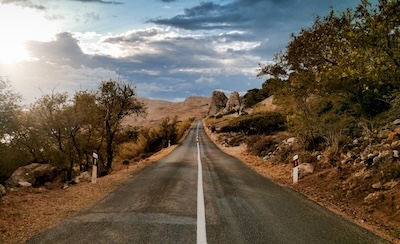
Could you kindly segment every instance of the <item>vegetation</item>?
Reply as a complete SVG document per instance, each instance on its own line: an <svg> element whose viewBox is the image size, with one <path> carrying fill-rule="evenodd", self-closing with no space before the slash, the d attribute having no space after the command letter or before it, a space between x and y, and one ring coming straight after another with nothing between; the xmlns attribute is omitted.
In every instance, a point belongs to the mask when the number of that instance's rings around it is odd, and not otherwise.
<svg viewBox="0 0 400 244"><path fill-rule="evenodd" d="M382 0L377 7L373 7L368 1L362 1L355 11L350 10L340 13L336 13L332 10L327 17L317 17L313 26L302 30L299 35L293 35L285 51L277 55L273 64L261 66L259 75L268 77L263 86L272 89L276 99L288 116L290 128L302 138L310 150L316 149L321 139L329 146L339 146L342 139L356 134L385 117L399 117L399 110L394 108L398 105L400 65L400 22L398 16L400 9L399 1Z"/></svg>
<svg viewBox="0 0 400 244"><path fill-rule="evenodd" d="M263 113L251 115L247 115L236 118L230 121L228 125L226 125L221 128L221 132L240 132L246 134L265 134L270 133L276 131L283 130L285 127L285 120L283 116L279 113L275 112L270 112L268 113Z"/></svg>
<svg viewBox="0 0 400 244"><path fill-rule="evenodd" d="M20 103L20 96L12 91L9 81L0 78L0 133L1 137L0 148L1 157L0 162L0 182L4 182L16 168L33 162L38 163L49 163L57 166L60 172L64 172L64 180L71 180L78 171L88 170L91 166L93 151L99 155L99 168L101 176L111 171L114 160L125 160L138 159L153 153L170 144L176 143L190 126L193 120L182 122L173 119L167 118L154 128L133 127L122 124L124 117L131 115L141 116L145 115L146 107L137 100L135 91L133 86L122 81L115 81L111 80L101 82L97 91L77 91L71 99L66 93L59 93L45 94L34 102L27 111L23 112Z"/></svg>

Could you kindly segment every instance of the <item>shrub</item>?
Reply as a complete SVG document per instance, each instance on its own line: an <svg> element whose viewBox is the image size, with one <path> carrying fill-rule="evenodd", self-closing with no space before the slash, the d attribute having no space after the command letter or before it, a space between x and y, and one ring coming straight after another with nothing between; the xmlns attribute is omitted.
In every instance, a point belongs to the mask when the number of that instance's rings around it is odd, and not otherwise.
<svg viewBox="0 0 400 244"><path fill-rule="evenodd" d="M222 127L220 132L239 132L247 134L267 134L285 129L285 119L280 113L274 112L270 112L266 113L263 113L251 115L248 115L236 118L230 121L228 125Z"/></svg>
<svg viewBox="0 0 400 244"><path fill-rule="evenodd" d="M268 153L272 152L277 148L278 144L272 137L268 136L269 137L261 136L251 136L253 137L249 137L246 143L248 152L252 154L253 155L263 157L267 155L268 155Z"/></svg>

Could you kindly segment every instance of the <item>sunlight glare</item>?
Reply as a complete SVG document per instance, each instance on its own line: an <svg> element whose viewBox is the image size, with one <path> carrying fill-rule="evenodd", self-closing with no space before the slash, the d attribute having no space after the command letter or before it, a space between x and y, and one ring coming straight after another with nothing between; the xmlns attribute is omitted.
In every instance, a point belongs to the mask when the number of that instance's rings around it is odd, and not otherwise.
<svg viewBox="0 0 400 244"><path fill-rule="evenodd" d="M48 41L52 39L57 32L56 26L46 19L36 10L9 5L0 5L0 63L5 63L10 64L31 59L25 47L25 43L28 41Z"/></svg>

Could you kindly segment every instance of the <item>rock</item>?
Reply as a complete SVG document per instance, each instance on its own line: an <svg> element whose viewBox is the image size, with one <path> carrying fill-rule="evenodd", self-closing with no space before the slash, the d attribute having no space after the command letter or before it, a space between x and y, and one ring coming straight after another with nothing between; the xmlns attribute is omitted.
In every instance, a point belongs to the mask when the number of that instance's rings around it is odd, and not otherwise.
<svg viewBox="0 0 400 244"><path fill-rule="evenodd" d="M397 150L393 150L393 158L399 158L399 151Z"/></svg>
<svg viewBox="0 0 400 244"><path fill-rule="evenodd" d="M86 172L82 172L80 175L76 176L74 180L72 180L76 183L85 182L91 182L91 176L88 171L84 171Z"/></svg>
<svg viewBox="0 0 400 244"><path fill-rule="evenodd" d="M23 187L30 187L33 185L31 183L24 181L20 181L22 182L18 182L18 186Z"/></svg>
<svg viewBox="0 0 400 244"><path fill-rule="evenodd" d="M392 161L393 157L393 153L392 150L386 150L380 153L379 154L379 155L373 158L373 164L378 164L383 162Z"/></svg>
<svg viewBox="0 0 400 244"><path fill-rule="evenodd" d="M297 138L296 137L293 137L289 138L283 141L284 144L288 145L292 145L296 143L297 142Z"/></svg>
<svg viewBox="0 0 400 244"><path fill-rule="evenodd" d="M354 147L355 146L359 144L359 140L358 139L354 139L353 142Z"/></svg>
<svg viewBox="0 0 400 244"><path fill-rule="evenodd" d="M392 189L397 186L399 182L393 180L389 182L388 182L383 185L383 187L385 190L389 190Z"/></svg>
<svg viewBox="0 0 400 244"><path fill-rule="evenodd" d="M396 119L396 120L391 123L395 125L400 125L400 119Z"/></svg>
<svg viewBox="0 0 400 244"><path fill-rule="evenodd" d="M57 168L49 164L42 164L34 163L29 165L21 167L14 171L10 178L6 182L7 186L12 187L20 186L19 182L27 182L34 186L38 186L42 185L47 182L51 182L57 175Z"/></svg>
<svg viewBox="0 0 400 244"><path fill-rule="evenodd" d="M228 99L224 93L220 91L213 91L212 95L209 109L208 114L210 116L216 115L224 109L225 109Z"/></svg>
<svg viewBox="0 0 400 244"><path fill-rule="evenodd" d="M238 92L234 91L235 92L232 92L229 98L226 103L225 110L226 113L239 112L241 107L241 102L240 97Z"/></svg>
<svg viewBox="0 0 400 244"><path fill-rule="evenodd" d="M360 179L364 180L372 177L372 173L371 171L366 169L367 168L365 168L361 169L362 170L356 172L355 174L354 172L354 177L358 178L362 178Z"/></svg>
<svg viewBox="0 0 400 244"><path fill-rule="evenodd" d="M395 141L391 143L391 147L393 148L400 149L400 139L399 141Z"/></svg>
<svg viewBox="0 0 400 244"><path fill-rule="evenodd" d="M298 167L299 177L302 177L313 173L314 171L314 166L312 164L306 163L300 163Z"/></svg>
<svg viewBox="0 0 400 244"><path fill-rule="evenodd" d="M6 188L2 185L0 183L0 197L6 195L7 191L6 193Z"/></svg>
<svg viewBox="0 0 400 244"><path fill-rule="evenodd" d="M374 204L375 203L379 201L382 197L383 196L381 192L373 192L375 193L371 193L366 197L364 199L364 203L368 205Z"/></svg>
<svg viewBox="0 0 400 244"><path fill-rule="evenodd" d="M373 183L372 188L377 190L378 189L382 189L382 185L383 186L381 182L379 182L374 184Z"/></svg>

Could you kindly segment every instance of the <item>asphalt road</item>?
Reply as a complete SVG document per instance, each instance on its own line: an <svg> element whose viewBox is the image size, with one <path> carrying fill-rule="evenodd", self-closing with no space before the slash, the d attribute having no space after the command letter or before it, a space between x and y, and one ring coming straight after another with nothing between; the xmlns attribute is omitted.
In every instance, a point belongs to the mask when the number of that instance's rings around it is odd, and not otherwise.
<svg viewBox="0 0 400 244"><path fill-rule="evenodd" d="M91 208L81 212L65 220L56 227L29 239L28 243L195 243L205 242L210 243L370 243L387 243L383 239L310 201L294 191L281 187L257 174L238 160L221 152L210 140L204 132L202 125L199 125L199 130L193 128L183 142L173 152L163 159L134 174L122 186ZM198 189L203 190L204 198L198 200ZM200 160L202 170L198 171ZM202 180L198 181L199 171Z"/></svg>

